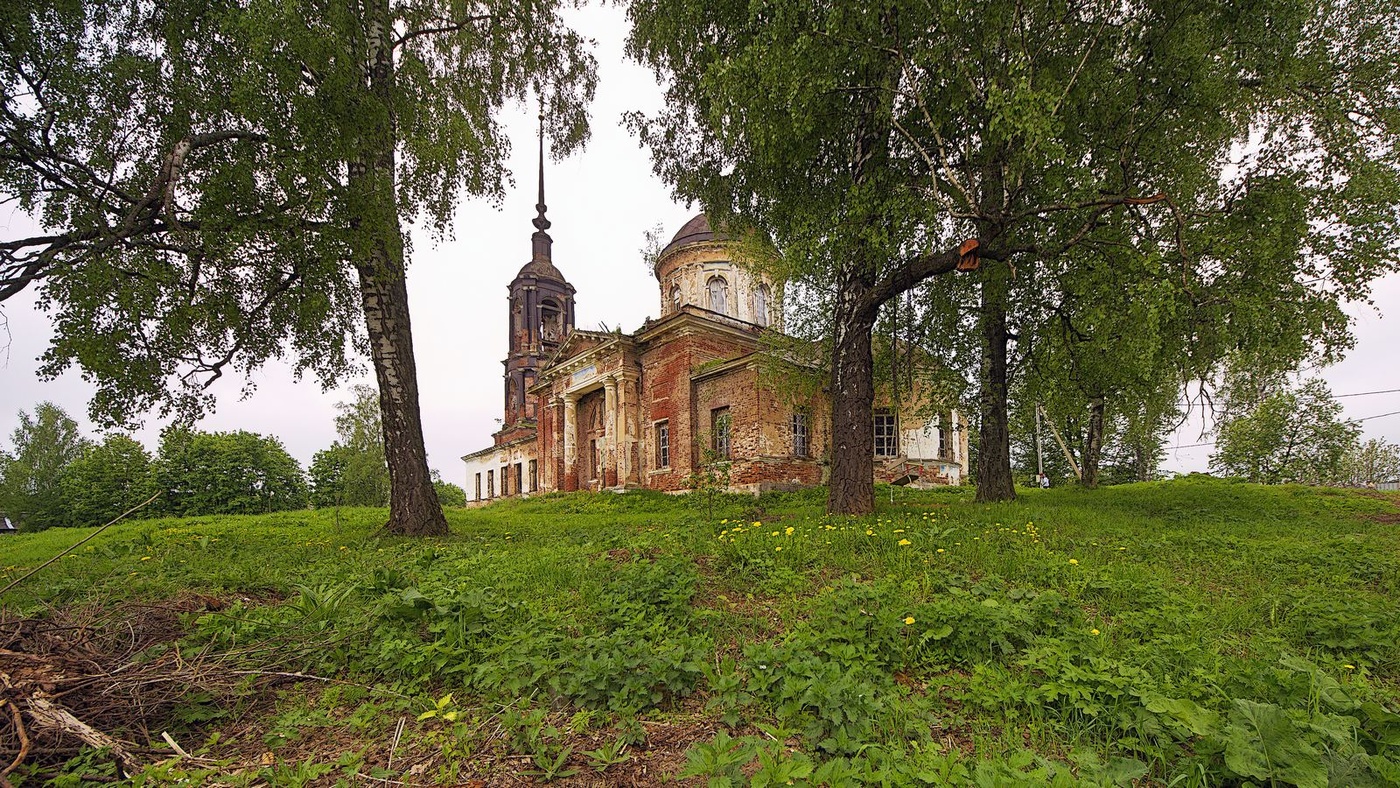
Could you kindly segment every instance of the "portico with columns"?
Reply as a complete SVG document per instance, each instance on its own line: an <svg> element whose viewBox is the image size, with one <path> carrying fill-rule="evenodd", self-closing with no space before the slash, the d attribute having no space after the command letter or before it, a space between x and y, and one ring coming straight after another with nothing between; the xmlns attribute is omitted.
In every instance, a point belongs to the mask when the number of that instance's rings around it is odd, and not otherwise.
<svg viewBox="0 0 1400 788"><path fill-rule="evenodd" d="M622 488L641 485L637 444L641 414L640 390L641 366L634 339L626 335L576 330L560 349L561 360L546 367L529 393L547 403L541 425L539 451L543 462L551 471L554 489L565 490Z"/></svg>

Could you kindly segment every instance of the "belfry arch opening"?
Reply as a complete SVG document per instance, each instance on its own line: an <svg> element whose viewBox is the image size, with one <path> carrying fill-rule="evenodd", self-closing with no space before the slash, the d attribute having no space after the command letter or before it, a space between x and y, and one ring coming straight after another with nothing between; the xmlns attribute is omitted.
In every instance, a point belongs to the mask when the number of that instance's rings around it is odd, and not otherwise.
<svg viewBox="0 0 1400 788"><path fill-rule="evenodd" d="M540 309L540 335L542 340L548 342L557 342L562 339L564 332L564 320L563 311L560 305L552 299L546 299L541 302Z"/></svg>

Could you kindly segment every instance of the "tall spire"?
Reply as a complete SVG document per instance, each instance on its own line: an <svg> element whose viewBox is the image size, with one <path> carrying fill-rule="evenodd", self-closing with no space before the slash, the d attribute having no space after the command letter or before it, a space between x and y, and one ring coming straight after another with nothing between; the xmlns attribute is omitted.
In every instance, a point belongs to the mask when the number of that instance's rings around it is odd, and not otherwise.
<svg viewBox="0 0 1400 788"><path fill-rule="evenodd" d="M547 206L545 202L544 181L544 126L545 116L543 112L543 99L541 99L541 111L539 115L539 163L538 182L537 215L532 222L537 231L532 235L532 260L543 261L551 261L552 239L545 231L552 225L546 216Z"/></svg>
<svg viewBox="0 0 1400 788"><path fill-rule="evenodd" d="M542 111L539 117L539 161L538 184L538 198L536 207L538 214L532 224L540 231L546 230L552 225L545 215L547 208L545 202L544 179L544 151L543 126L545 117Z"/></svg>

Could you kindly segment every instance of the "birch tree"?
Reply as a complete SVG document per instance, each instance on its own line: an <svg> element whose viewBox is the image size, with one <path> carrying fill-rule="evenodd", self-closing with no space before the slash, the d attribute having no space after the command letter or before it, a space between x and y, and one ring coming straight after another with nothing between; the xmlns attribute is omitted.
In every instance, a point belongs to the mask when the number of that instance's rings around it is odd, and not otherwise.
<svg viewBox="0 0 1400 788"><path fill-rule="evenodd" d="M1396 111L1400 42L1395 1L1302 3L1267 0L1242 6L1212 2L1075 3L996 0L938 5L891 0L814 5L786 0L632 0L632 51L664 78L669 100L664 111L634 121L661 174L681 197L698 200L717 217L772 237L790 262L790 275L828 301L833 435L830 510L855 513L873 508L870 439L870 334L879 306L921 282L965 268L976 282L980 342L978 500L1012 499L1007 402L1017 347L1015 296L1052 300L1056 289L1036 286L1080 265L1083 249L1119 247L1155 263L1155 277L1179 289L1192 314L1190 330L1175 338L1204 366L1238 353L1295 359L1319 341L1339 348L1349 335L1338 300L1365 297L1370 280L1397 267L1396 206L1400 199Z"/></svg>
<svg viewBox="0 0 1400 788"><path fill-rule="evenodd" d="M357 0L348 4L311 0L14 1L0 11L0 199L35 217L41 229L0 240L0 301L37 286L38 304L52 315L55 337L43 360L43 374L53 376L74 365L96 385L92 416L105 425L124 425L150 409L190 420L210 406L212 384L230 372L244 377L275 357L329 384L354 371L356 350L368 353L378 386L385 452L393 487L388 531L399 534L441 534L447 528L426 467L407 297L405 220L420 221L435 237L448 234L454 208L463 195L500 199L508 147L495 116L506 103L540 96L556 152L562 155L584 142L596 68L585 41L563 24L555 0Z"/></svg>

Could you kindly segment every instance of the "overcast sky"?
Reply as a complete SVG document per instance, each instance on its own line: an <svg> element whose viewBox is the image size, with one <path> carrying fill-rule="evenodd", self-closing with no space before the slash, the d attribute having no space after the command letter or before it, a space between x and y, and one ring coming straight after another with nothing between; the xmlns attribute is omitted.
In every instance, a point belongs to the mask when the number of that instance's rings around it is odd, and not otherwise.
<svg viewBox="0 0 1400 788"><path fill-rule="evenodd" d="M507 286L529 257L533 215L536 123L533 109L520 106L503 118L515 146L510 164L517 179L499 208L482 201L464 202L457 212L455 240L435 245L424 233L417 234L408 279L423 419L430 465L454 483L463 484L461 455L488 446L501 417ZM577 327L595 329L601 324L630 331L659 312L660 294L640 252L646 231L660 223L667 239L698 210L675 202L664 184L652 174L648 155L619 123L623 111L655 111L661 107L661 93L649 71L624 59L622 44L626 21L620 8L591 6L573 14L580 30L596 39L601 81L592 111L593 138L585 149L566 161L547 163L546 186L556 265L577 290ZM256 375L257 393L240 401L240 380L218 381L218 409L198 426L207 430L245 429L278 436L303 465L334 439L334 406L351 382L324 393L316 380L295 382L284 366L271 366ZM7 446L20 409L29 410L39 401L52 400L79 421L89 435L96 433L85 412L92 388L73 370L54 381L39 381L34 371L51 335L47 318L34 308L32 292L0 305L8 322L9 348L0 358L0 444ZM1358 345L1345 362L1320 372L1337 395L1400 388L1400 276L1392 275L1375 286L1374 306L1351 305ZM1400 393L1342 398L1348 418L1400 411ZM1174 470L1205 470L1210 446L1168 451L1167 467ZM1400 442L1400 414L1363 422L1366 435ZM161 425L150 418L136 436L154 450ZM1201 443L1195 422L1172 437L1173 446ZM24 216L0 216L0 237L11 236Z"/></svg>

